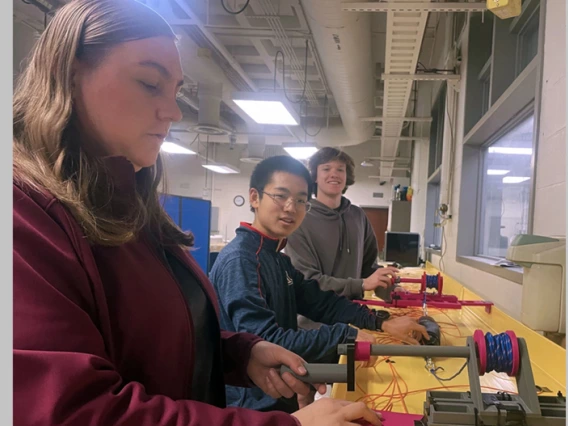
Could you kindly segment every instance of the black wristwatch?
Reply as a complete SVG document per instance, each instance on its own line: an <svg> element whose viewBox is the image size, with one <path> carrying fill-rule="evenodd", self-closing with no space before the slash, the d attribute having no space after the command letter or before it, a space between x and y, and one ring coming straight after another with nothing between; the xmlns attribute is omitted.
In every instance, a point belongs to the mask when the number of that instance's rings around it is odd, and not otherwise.
<svg viewBox="0 0 568 426"><path fill-rule="evenodd" d="M384 322L390 318L390 314L388 311L384 310L376 310L374 311L376 318L376 330L382 332L382 326Z"/></svg>

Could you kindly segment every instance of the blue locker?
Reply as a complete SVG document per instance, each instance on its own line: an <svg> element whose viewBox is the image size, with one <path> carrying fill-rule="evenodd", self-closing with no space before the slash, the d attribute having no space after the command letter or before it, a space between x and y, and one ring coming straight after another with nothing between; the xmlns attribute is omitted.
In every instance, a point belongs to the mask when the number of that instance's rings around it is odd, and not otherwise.
<svg viewBox="0 0 568 426"><path fill-rule="evenodd" d="M211 202L207 200L171 195L161 195L161 201L166 212L182 230L192 232L195 238L195 243L191 253L205 273L208 274L210 243L211 211Z"/></svg>
<svg viewBox="0 0 568 426"><path fill-rule="evenodd" d="M211 202L207 200L185 197L181 197L181 223L180 227L185 231L191 231L195 238L195 244L191 251L192 254L205 273L208 274L210 243L211 211Z"/></svg>

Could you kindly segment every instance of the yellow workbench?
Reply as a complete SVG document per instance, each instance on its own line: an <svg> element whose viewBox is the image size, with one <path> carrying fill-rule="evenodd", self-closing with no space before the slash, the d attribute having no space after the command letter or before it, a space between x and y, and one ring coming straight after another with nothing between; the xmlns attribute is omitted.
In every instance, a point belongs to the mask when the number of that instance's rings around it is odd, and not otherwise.
<svg viewBox="0 0 568 426"><path fill-rule="evenodd" d="M469 385L467 368L453 380L441 382L425 369L425 359L417 357L380 357L372 367L362 368L361 363L357 363L356 380L356 388L354 392L347 392L346 384L334 384L331 395L333 398L346 399L352 401L364 401L370 408L404 413L423 414L427 390L447 390L461 392L469 391ZM556 395L559 390L566 395L566 350L520 323L493 306L491 313L486 313L484 307L464 307L459 310L444 310L429 308L428 315L434 318L440 325L442 334L442 345L465 345L467 336L471 336L477 328L494 335L508 330L514 331L517 336L525 339L529 351L535 383L539 387L546 390L541 395ZM480 378L483 392L505 391L513 394L517 391L515 380L502 373L491 372ZM479 296L467 289L447 275L442 274L444 278L443 293L455 295L461 300L482 300ZM451 377L464 365L465 359L439 359L434 359L435 367L443 367L437 374L443 378ZM432 275L440 272L428 263L424 269L412 268L402 270L400 276L419 277L425 272ZM421 308L390 309L392 315L406 313L418 317L423 313ZM397 343L382 333L377 333L378 344ZM412 284L402 284L409 289L418 290L420 285ZM365 299L377 299L372 293L368 292ZM339 362L344 364L347 358L343 355Z"/></svg>

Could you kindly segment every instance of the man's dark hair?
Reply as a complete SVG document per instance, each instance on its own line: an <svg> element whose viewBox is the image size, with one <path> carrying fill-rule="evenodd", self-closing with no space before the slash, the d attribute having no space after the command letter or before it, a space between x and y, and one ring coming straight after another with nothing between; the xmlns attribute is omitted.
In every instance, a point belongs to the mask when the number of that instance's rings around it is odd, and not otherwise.
<svg viewBox="0 0 568 426"><path fill-rule="evenodd" d="M336 148L330 147L324 147L319 150L309 158L309 168L314 184L313 189L317 197L317 185L315 182L317 179L317 170L319 165L328 163L334 161L343 162L346 166L346 186L343 191L343 195L346 192L347 188L355 183L355 178L354 173L355 167L354 160L345 152Z"/></svg>
<svg viewBox="0 0 568 426"><path fill-rule="evenodd" d="M308 170L301 162L287 155L280 155L267 158L256 165L251 176L249 188L258 190L260 199L263 195L262 192L266 186L271 180L275 172L286 172L300 177L304 179L308 186L308 199L312 199L313 183ZM251 206L251 211L254 212L254 210Z"/></svg>

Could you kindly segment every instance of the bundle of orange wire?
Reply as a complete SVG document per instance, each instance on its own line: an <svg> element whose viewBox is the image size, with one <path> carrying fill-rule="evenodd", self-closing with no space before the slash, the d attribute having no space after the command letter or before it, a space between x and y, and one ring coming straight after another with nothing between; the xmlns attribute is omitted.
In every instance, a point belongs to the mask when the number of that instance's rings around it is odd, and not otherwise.
<svg viewBox="0 0 568 426"><path fill-rule="evenodd" d="M384 411L392 411L394 407L400 406L405 413L409 413L405 400L407 396L425 392L429 390L438 390L461 389L468 388L468 385L441 386L435 388L414 390L410 391L407 383L397 370L395 363L388 357L378 357L376 364L366 367L373 369L379 378L382 376L377 367L384 363L388 364L391 375L390 380L381 394L367 394L359 398L357 401L363 401L366 405L375 410ZM463 335L460 328L447 313L438 309L429 309L429 315L436 318L442 334L442 343L449 343L448 338L465 338L468 336ZM424 315L421 308L400 308L391 310L391 317L409 316L415 318L419 318ZM402 342L385 333L378 332L374 332L377 344L402 344ZM357 383L357 388L361 393L366 394L365 390ZM486 387L481 387L490 390L494 390L501 391L501 389ZM363 364L359 364L356 369L361 369ZM440 322L438 318L445 320Z"/></svg>

